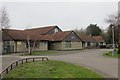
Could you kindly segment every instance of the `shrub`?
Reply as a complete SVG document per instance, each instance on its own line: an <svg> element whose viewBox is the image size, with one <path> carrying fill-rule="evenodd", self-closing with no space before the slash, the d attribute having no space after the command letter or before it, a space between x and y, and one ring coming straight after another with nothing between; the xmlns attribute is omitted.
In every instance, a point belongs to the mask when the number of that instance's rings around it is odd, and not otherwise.
<svg viewBox="0 0 120 80"><path fill-rule="evenodd" d="M100 48L106 48L106 45L100 45Z"/></svg>
<svg viewBox="0 0 120 80"><path fill-rule="evenodd" d="M120 54L120 44L119 42L118 49L118 54Z"/></svg>

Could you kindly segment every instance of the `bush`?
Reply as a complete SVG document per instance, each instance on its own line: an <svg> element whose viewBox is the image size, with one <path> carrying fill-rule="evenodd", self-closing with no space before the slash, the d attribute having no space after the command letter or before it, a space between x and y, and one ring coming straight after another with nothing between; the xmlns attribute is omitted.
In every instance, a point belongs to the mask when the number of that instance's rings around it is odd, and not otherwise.
<svg viewBox="0 0 120 80"><path fill-rule="evenodd" d="M100 48L106 48L106 45L100 45Z"/></svg>
<svg viewBox="0 0 120 80"><path fill-rule="evenodd" d="M120 54L120 43L118 46L118 52L116 53Z"/></svg>

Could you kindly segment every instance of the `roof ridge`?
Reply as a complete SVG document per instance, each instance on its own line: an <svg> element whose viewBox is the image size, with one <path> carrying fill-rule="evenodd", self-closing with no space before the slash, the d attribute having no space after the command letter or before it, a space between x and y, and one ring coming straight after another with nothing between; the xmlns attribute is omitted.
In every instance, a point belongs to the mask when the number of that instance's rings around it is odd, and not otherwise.
<svg viewBox="0 0 120 80"><path fill-rule="evenodd" d="M15 29L1 29L4 30L10 30L19 31L23 31L25 30Z"/></svg>
<svg viewBox="0 0 120 80"><path fill-rule="evenodd" d="M38 29L47 28L54 27L52 28L57 27L57 25L53 25L55 26L48 26L42 27L44 26L40 27L40 26L35 28L27 29L24 30L31 30Z"/></svg>

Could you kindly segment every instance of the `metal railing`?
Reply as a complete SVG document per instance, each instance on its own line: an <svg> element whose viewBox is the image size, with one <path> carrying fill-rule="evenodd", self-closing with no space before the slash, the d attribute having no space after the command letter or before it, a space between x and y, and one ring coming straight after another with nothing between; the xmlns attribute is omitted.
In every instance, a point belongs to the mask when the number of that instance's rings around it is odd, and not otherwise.
<svg viewBox="0 0 120 80"><path fill-rule="evenodd" d="M8 74L11 70L20 64L27 63L28 62L32 62L30 61L34 62L39 60L43 61L46 60L50 60L46 57L34 57L32 58L27 58L19 60L16 61L12 63L7 67L0 73L0 80L4 77L4 75Z"/></svg>

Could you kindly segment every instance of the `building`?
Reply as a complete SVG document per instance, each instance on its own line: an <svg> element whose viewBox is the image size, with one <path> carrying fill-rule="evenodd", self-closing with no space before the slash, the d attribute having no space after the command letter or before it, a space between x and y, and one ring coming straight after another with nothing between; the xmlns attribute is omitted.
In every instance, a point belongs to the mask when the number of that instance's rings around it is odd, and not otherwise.
<svg viewBox="0 0 120 80"><path fill-rule="evenodd" d="M76 36L78 35L73 31L66 31L62 32L57 32L57 33L53 35L54 43L53 41L51 45L52 45L51 47L50 45L51 49L56 50L65 50L78 49L82 49L82 40L78 37L80 36Z"/></svg>
<svg viewBox="0 0 120 80"><path fill-rule="evenodd" d="M79 36L82 41L82 47L85 48L89 48L96 47L96 43L97 43L95 39L90 35L81 35Z"/></svg>
<svg viewBox="0 0 120 80"><path fill-rule="evenodd" d="M57 26L46 26L48 27L37 28L21 30L9 29L2 29L2 35L3 53L12 52L23 52L28 51L28 47L30 46L33 51L50 50L65 50L78 49L82 49L82 41L78 35L77 37L77 34L73 31L63 31Z"/></svg>
<svg viewBox="0 0 120 80"><path fill-rule="evenodd" d="M2 46L3 48L2 44L3 46L2 37L2 31L0 29L0 54L2 54Z"/></svg>
<svg viewBox="0 0 120 80"><path fill-rule="evenodd" d="M103 36L97 36L85 35L81 35L79 36L82 41L82 47L85 48L92 48L101 47L104 46L102 47L106 46L106 44L103 38L101 37Z"/></svg>
<svg viewBox="0 0 120 80"><path fill-rule="evenodd" d="M98 46L105 45L106 45L106 44L103 38L101 37L103 36L93 36L93 37L97 43Z"/></svg>

